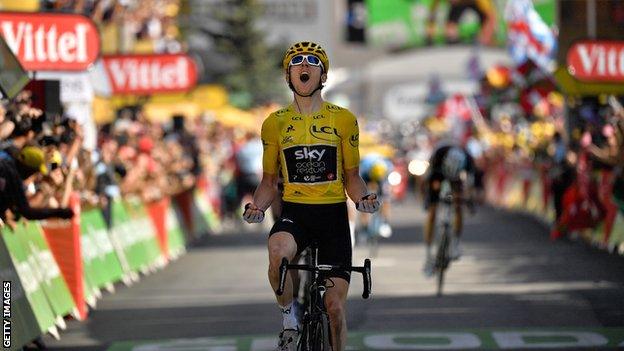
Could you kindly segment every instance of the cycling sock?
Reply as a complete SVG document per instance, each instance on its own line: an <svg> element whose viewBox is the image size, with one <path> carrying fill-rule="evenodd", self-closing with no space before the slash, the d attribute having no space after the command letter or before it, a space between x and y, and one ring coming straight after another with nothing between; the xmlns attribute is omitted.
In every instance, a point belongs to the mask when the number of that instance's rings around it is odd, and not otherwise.
<svg viewBox="0 0 624 351"><path fill-rule="evenodd" d="M432 252L431 254L432 246L432 245L425 244L426 248L426 258L429 259L432 257Z"/></svg>
<svg viewBox="0 0 624 351"><path fill-rule="evenodd" d="M286 306L280 306L281 311L283 319L283 328L286 329L297 329L298 327L298 323L295 312L293 302L292 302Z"/></svg>

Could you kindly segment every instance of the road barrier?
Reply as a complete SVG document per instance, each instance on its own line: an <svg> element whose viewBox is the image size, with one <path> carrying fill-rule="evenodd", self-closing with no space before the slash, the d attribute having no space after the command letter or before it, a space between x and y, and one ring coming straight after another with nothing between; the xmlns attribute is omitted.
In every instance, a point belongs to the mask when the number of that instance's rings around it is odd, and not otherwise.
<svg viewBox="0 0 624 351"><path fill-rule="evenodd" d="M47 332L60 338L58 330L66 327L64 317L71 316L80 320L88 318L89 307L94 308L102 290L114 292L114 284L120 282L130 285L139 279L140 273L149 274L184 254L188 243L179 220L181 207L190 210L182 217L193 221L185 224L187 230L192 229L193 238L203 235L220 225L217 216L203 188L183 195L180 199L189 202L175 205L168 197L145 205L137 200L116 200L112 203L113 221L111 228L107 228L101 210L97 208L81 211L78 195L71 196L70 205L77 215L71 220L20 221L13 230L6 226L0 230L0 273L4 287L3 301L10 302L10 314L2 313L10 326L4 330L4 349L17 350ZM10 339L10 347L5 343Z"/></svg>
<svg viewBox="0 0 624 351"><path fill-rule="evenodd" d="M550 225L554 225L556 216L548 182L540 178L525 179L508 173L503 175L501 171L497 171L490 175L486 188L488 192L487 197L490 203L498 206L529 213ZM599 173L597 194L605 213L604 217L595 227L578 230L577 233L590 244L624 255L624 212L619 211L612 197L613 189L611 175L604 171Z"/></svg>

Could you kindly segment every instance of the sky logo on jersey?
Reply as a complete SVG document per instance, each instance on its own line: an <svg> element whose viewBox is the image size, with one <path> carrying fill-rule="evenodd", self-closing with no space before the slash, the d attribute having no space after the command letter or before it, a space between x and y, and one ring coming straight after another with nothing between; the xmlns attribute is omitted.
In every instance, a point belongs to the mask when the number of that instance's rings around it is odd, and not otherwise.
<svg viewBox="0 0 624 351"><path fill-rule="evenodd" d="M294 154L297 160L308 159L312 161L321 161L326 151L325 149L322 150L309 148L307 147L302 147L304 148L300 150L296 150Z"/></svg>
<svg viewBox="0 0 624 351"><path fill-rule="evenodd" d="M337 169L337 147L332 145L299 145L283 149L288 177L289 183L307 183L305 184L333 181L336 179Z"/></svg>

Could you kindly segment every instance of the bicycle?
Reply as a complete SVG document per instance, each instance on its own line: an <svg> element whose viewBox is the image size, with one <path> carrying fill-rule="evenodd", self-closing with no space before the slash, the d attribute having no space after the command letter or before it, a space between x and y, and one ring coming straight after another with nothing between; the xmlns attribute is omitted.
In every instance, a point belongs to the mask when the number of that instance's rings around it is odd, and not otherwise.
<svg viewBox="0 0 624 351"><path fill-rule="evenodd" d="M443 211L443 215L440 221L440 225L442 229L442 233L439 241L435 259L435 263L434 268L437 273L437 296L441 298L443 289L444 277L445 272L448 268L451 260L449 251L451 238L452 220L452 215L454 198L450 190L450 184L446 180L442 182L440 194L440 201L443 206L441 210Z"/></svg>
<svg viewBox="0 0 624 351"><path fill-rule="evenodd" d="M350 266L346 267L340 266L318 264L318 247L314 244L312 245L310 259L310 264L299 265L297 264L290 264L286 258L283 258L279 269L279 286L275 293L279 296L283 295L285 282L288 270L302 270L312 273L312 278L306 288L305 294L308 298L304 298L305 304L305 312L303 317L301 334L297 346L297 351L331 351L331 339L329 319L323 299L324 294L328 288L325 284L332 279L325 279L321 273L329 273L335 271L344 271L357 272L362 274L364 286L362 296L365 300L370 297L372 285L371 276L371 263L369 259L365 259L363 266L359 267Z"/></svg>

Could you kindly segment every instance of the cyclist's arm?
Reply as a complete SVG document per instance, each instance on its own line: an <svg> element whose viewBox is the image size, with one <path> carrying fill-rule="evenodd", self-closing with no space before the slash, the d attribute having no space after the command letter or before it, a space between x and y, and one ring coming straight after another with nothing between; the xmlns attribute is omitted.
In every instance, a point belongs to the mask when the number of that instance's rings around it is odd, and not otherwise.
<svg viewBox="0 0 624 351"><path fill-rule="evenodd" d="M272 114L264 122L262 126L261 135L263 146L263 176L261 181L254 193L253 202L256 206L264 211L269 208L278 191L277 185L279 178L279 148L277 138L278 134L276 120Z"/></svg>
<svg viewBox="0 0 624 351"><path fill-rule="evenodd" d="M275 198L278 191L277 185L278 181L278 175L264 172L261 183L257 187L253 198L253 202L256 206L264 211L264 210L268 209Z"/></svg>
<svg viewBox="0 0 624 351"><path fill-rule="evenodd" d="M366 184L362 178L359 173L359 166L354 168L344 170L345 174L345 186L347 194L352 201L356 203L369 193Z"/></svg>

